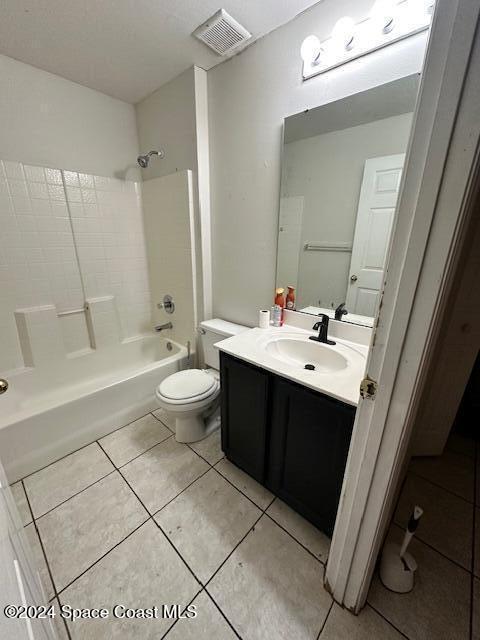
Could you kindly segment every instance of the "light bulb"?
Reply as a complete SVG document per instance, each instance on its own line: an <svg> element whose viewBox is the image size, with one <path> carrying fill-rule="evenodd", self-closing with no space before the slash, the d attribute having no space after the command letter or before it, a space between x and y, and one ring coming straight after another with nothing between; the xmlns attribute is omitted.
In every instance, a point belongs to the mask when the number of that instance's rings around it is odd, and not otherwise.
<svg viewBox="0 0 480 640"><path fill-rule="evenodd" d="M319 40L315 35L310 35L304 39L300 51L301 57L305 64L313 65L318 64L322 52L322 48Z"/></svg>
<svg viewBox="0 0 480 640"><path fill-rule="evenodd" d="M394 0L376 0L371 10L370 15L372 20L377 28L385 34L390 33L394 27L397 10L397 2Z"/></svg>
<svg viewBox="0 0 480 640"><path fill-rule="evenodd" d="M344 16L337 21L332 31L332 40L336 46L342 49L349 50L353 49L355 24L352 18L348 16Z"/></svg>

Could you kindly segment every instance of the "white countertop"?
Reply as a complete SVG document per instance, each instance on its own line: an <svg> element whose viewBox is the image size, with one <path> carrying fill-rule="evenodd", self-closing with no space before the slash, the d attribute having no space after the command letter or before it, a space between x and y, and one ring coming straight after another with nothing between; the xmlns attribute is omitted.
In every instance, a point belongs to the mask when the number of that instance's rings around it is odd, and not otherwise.
<svg viewBox="0 0 480 640"><path fill-rule="evenodd" d="M360 383L364 376L368 347L363 345L335 337L336 345L332 346L317 343L308 339L317 333L288 325L279 328L271 327L267 329L254 328L216 343L215 347L221 351L250 363L353 406L358 404ZM320 349L330 349L342 355L347 361L346 367L336 371L327 372L306 370L301 366L283 360L273 355L267 351L267 345L280 338L303 341L307 342L313 353L320 353Z"/></svg>

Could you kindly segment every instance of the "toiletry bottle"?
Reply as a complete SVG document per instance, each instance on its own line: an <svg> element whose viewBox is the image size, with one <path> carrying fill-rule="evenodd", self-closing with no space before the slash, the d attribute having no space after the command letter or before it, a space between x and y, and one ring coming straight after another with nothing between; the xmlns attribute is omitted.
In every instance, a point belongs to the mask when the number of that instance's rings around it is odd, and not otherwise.
<svg viewBox="0 0 480 640"><path fill-rule="evenodd" d="M287 287L288 290L286 298L286 308L289 310L295 310L295 289L292 285Z"/></svg>
<svg viewBox="0 0 480 640"><path fill-rule="evenodd" d="M283 288L277 288L276 291L275 301L275 305L278 305L281 309L281 317L280 326L284 325L283 324L283 311L285 307L285 303L284 290Z"/></svg>
<svg viewBox="0 0 480 640"><path fill-rule="evenodd" d="M272 323L274 327L280 327L282 324L282 316L283 308L276 304L272 307L272 318L273 322Z"/></svg>

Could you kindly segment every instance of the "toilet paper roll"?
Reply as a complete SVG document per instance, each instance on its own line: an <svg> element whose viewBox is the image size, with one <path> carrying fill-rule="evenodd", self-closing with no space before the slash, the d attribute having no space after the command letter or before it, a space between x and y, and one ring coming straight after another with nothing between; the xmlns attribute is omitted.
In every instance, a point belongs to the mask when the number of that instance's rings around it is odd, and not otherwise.
<svg viewBox="0 0 480 640"><path fill-rule="evenodd" d="M260 310L259 313L259 326L260 328L265 329L269 328L270 324L270 310Z"/></svg>

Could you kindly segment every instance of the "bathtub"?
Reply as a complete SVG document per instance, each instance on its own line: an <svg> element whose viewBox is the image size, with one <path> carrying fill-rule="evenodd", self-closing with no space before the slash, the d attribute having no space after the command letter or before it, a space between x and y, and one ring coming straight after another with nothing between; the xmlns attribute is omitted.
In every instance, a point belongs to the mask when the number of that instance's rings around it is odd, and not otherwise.
<svg viewBox="0 0 480 640"><path fill-rule="evenodd" d="M188 350L179 344L153 335L129 340L119 345L75 355L49 367L19 370L8 375L9 390L0 400L0 455L10 483L29 474L84 445L138 418L156 408L154 393L156 386L169 375L186 367Z"/></svg>

